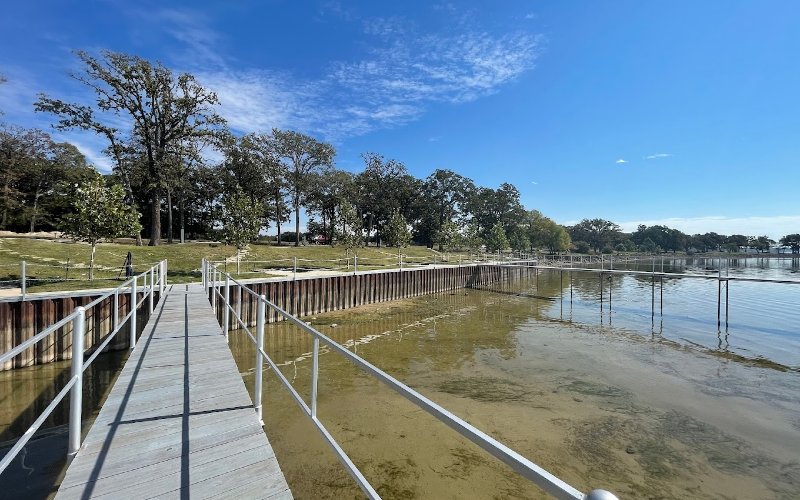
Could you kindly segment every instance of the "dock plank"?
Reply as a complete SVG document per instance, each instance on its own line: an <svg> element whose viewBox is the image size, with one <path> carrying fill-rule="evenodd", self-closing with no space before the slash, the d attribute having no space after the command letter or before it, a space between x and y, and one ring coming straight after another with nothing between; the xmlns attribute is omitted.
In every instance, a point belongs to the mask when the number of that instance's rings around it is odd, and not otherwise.
<svg viewBox="0 0 800 500"><path fill-rule="evenodd" d="M175 285L170 288L145 329L66 474L57 494L56 499L89 498L242 498L293 498L269 442L261 427L238 369L202 289Z"/></svg>

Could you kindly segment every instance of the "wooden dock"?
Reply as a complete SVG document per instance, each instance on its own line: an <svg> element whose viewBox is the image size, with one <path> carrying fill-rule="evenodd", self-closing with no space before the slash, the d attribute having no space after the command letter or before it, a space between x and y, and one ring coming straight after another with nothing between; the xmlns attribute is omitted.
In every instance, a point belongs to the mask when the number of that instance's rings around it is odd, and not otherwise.
<svg viewBox="0 0 800 500"><path fill-rule="evenodd" d="M55 498L79 498L293 498L268 440L259 422L248 393L201 286L172 285L154 313L89 432L81 449L70 465Z"/></svg>

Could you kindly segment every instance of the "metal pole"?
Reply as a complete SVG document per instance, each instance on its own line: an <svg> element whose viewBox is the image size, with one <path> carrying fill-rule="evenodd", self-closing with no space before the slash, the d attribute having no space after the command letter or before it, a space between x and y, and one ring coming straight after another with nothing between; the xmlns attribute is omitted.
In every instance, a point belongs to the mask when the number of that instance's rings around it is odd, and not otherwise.
<svg viewBox="0 0 800 500"><path fill-rule="evenodd" d="M115 289L114 294L114 307L113 326L113 330L116 331L118 327L119 323L119 289Z"/></svg>
<svg viewBox="0 0 800 500"><path fill-rule="evenodd" d="M729 287L730 281L726 279L726 306L725 310L726 316L726 330L728 326L729 303Z"/></svg>
<svg viewBox="0 0 800 500"><path fill-rule="evenodd" d="M718 290L717 319L717 323L718 329L719 329L721 321L720 322L721 301L721 279L718 279Z"/></svg>
<svg viewBox="0 0 800 500"><path fill-rule="evenodd" d="M655 321L654 320L654 282L655 284L654 276L652 276L651 279L651 322Z"/></svg>
<svg viewBox="0 0 800 500"><path fill-rule="evenodd" d="M160 300L163 296L164 290L166 286L167 282L166 283L167 275L167 261L163 259L160 263Z"/></svg>
<svg viewBox="0 0 800 500"><path fill-rule="evenodd" d="M311 417L315 419L317 412L317 404L318 382L318 374L319 368L318 364L319 348L319 339L314 336L313 345L313 352L312 375L311 398Z"/></svg>
<svg viewBox="0 0 800 500"><path fill-rule="evenodd" d="M358 258L356 254L354 257L354 274L356 274L358 270Z"/></svg>
<svg viewBox="0 0 800 500"><path fill-rule="evenodd" d="M216 264L212 268L212 281L211 294L212 308L216 314L217 306L216 285L217 271Z"/></svg>
<svg viewBox="0 0 800 500"><path fill-rule="evenodd" d="M21 291L23 303L25 301L26 295L26 269L27 271L26 261L22 261L21 264Z"/></svg>
<svg viewBox="0 0 800 500"><path fill-rule="evenodd" d="M154 296L155 274L155 265L150 271L150 283L148 297L149 311L151 315L154 308L153 300Z"/></svg>
<svg viewBox="0 0 800 500"><path fill-rule="evenodd" d="M68 456L70 460L75 457L80 448L81 440L82 385L83 361L83 351L85 324L85 307L79 306L76 310L77 315L73 320L72 345L71 378L75 380L74 385L71 390L70 397L69 436Z"/></svg>
<svg viewBox="0 0 800 500"><path fill-rule="evenodd" d="M241 320L242 318L242 307L243 293L242 288L243 288L240 284L238 287L238 292L237 311L237 315Z"/></svg>
<svg viewBox="0 0 800 500"><path fill-rule="evenodd" d="M207 263L205 258L204 257L201 261L201 276L203 287L204 290L207 291Z"/></svg>
<svg viewBox="0 0 800 500"><path fill-rule="evenodd" d="M297 257L294 257L293 260L294 264L293 265L293 280L296 280L297 264Z"/></svg>
<svg viewBox="0 0 800 500"><path fill-rule="evenodd" d="M401 252L400 257L400 271L404 270L403 269L403 256Z"/></svg>
<svg viewBox="0 0 800 500"><path fill-rule="evenodd" d="M663 275L660 279L660 315L663 316Z"/></svg>
<svg viewBox="0 0 800 500"><path fill-rule="evenodd" d="M256 329L257 343L255 369L254 405L259 421L263 426L262 397L263 369L263 357L262 352L264 344L265 308L265 303L266 299L264 295L261 295L258 300L257 309L257 320Z"/></svg>
<svg viewBox="0 0 800 500"><path fill-rule="evenodd" d="M230 310L230 278L228 274L226 274L225 278L223 308L223 331L226 341L228 341Z"/></svg>
<svg viewBox="0 0 800 500"><path fill-rule="evenodd" d="M131 289L131 305L130 334L130 349L134 349L136 343L137 317L137 285L138 277L134 277L132 282Z"/></svg>

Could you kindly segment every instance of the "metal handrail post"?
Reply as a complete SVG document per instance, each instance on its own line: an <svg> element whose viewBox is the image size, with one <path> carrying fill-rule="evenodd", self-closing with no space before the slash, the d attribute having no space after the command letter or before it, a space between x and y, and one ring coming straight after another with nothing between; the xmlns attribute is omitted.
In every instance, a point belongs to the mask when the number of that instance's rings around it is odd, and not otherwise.
<svg viewBox="0 0 800 500"><path fill-rule="evenodd" d="M162 260L159 264L159 300L163 295L166 284L166 260Z"/></svg>
<svg viewBox="0 0 800 500"><path fill-rule="evenodd" d="M237 316L242 319L242 306L243 294L242 289L243 287L240 283L237 287L238 291L237 312Z"/></svg>
<svg viewBox="0 0 800 500"><path fill-rule="evenodd" d="M201 261L201 279L204 291L208 292L207 291L207 263L205 258L204 257Z"/></svg>
<svg viewBox="0 0 800 500"><path fill-rule="evenodd" d="M113 327L114 332L118 329L119 321L119 289L117 288L114 292L114 306Z"/></svg>
<svg viewBox="0 0 800 500"><path fill-rule="evenodd" d="M150 274L150 285L148 291L148 302L149 312L151 315L154 309L153 297L154 299L155 279L155 266L149 270L151 271L145 275Z"/></svg>
<svg viewBox="0 0 800 500"><path fill-rule="evenodd" d="M217 270L216 265L212 265L211 295L212 308L216 314L216 305L216 284Z"/></svg>
<svg viewBox="0 0 800 500"><path fill-rule="evenodd" d="M26 261L23 260L21 263L21 290L22 300L24 303L26 296L27 282L26 272L27 274L27 266Z"/></svg>
<svg viewBox="0 0 800 500"><path fill-rule="evenodd" d="M358 256L356 255L354 255L354 274L357 274L358 270Z"/></svg>
<svg viewBox="0 0 800 500"><path fill-rule="evenodd" d="M71 390L70 401L69 434L68 457L74 458L80 448L81 440L82 385L83 361L83 351L85 324L85 307L79 306L76 310L76 315L73 320L72 343L71 378L75 379L75 383Z"/></svg>
<svg viewBox="0 0 800 500"><path fill-rule="evenodd" d="M293 280L296 280L297 264L297 259L296 255L293 259Z"/></svg>
<svg viewBox="0 0 800 500"><path fill-rule="evenodd" d="M316 419L317 409L318 378L319 364L319 338L315 337L314 336L313 345L312 379L311 394L311 417Z"/></svg>
<svg viewBox="0 0 800 500"><path fill-rule="evenodd" d="M263 371L263 357L262 353L264 342L265 312L265 303L266 299L264 295L260 295L258 300L257 311L257 322L256 327L257 343L255 369L254 406L259 420L263 426L262 395Z"/></svg>
<svg viewBox="0 0 800 500"><path fill-rule="evenodd" d="M137 314L137 285L138 277L134 277L132 282L131 289L131 294L130 305L131 309L130 330L130 349L134 349L136 344Z"/></svg>
<svg viewBox="0 0 800 500"><path fill-rule="evenodd" d="M226 272L224 288L223 313L223 331L226 341L228 341L229 323L230 313L230 276Z"/></svg>

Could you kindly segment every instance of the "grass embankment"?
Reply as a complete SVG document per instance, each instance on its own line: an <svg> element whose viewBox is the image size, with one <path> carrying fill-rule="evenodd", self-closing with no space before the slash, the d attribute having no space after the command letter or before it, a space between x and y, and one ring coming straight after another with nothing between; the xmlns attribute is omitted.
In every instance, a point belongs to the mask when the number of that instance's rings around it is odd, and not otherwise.
<svg viewBox="0 0 800 500"><path fill-rule="evenodd" d="M28 291L35 292L110 287L116 286L123 278L122 266L129 251L133 255L134 272L141 272L163 259L168 259L168 280L173 283L197 282L201 279L200 267L202 258L218 261L228 260L228 272L236 273L236 248L222 244L205 242L140 247L127 243L103 243L98 245L95 258L95 280L88 281L91 247L87 244L66 241L22 238L0 238L0 281L19 280L21 272L20 265L23 260L27 263ZM251 244L242 256L241 277L247 278L276 276L269 270L292 269L296 256L299 269L347 268L344 249L326 246L278 246L263 244ZM358 250L359 270L397 266L397 249L369 247ZM436 253L423 247L410 247L403 250L407 262L431 261ZM18 287L18 283L4 285Z"/></svg>

